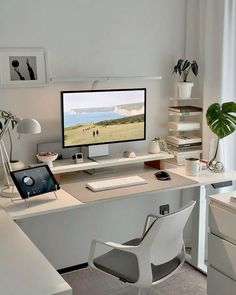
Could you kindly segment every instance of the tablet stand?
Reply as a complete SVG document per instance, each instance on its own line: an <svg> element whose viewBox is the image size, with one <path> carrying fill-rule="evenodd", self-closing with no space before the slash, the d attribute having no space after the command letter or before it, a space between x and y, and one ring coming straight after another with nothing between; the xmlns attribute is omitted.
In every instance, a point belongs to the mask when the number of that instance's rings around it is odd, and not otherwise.
<svg viewBox="0 0 236 295"><path fill-rule="evenodd" d="M24 201L27 208L31 207L29 206L30 192L27 193L27 198L16 198L18 199L14 198L11 198L11 200L13 203L19 201ZM53 191L55 198L55 199L59 198L57 196L57 188L58 188L56 184L55 186L55 191ZM34 196L34 197L38 197L36 196L38 195Z"/></svg>

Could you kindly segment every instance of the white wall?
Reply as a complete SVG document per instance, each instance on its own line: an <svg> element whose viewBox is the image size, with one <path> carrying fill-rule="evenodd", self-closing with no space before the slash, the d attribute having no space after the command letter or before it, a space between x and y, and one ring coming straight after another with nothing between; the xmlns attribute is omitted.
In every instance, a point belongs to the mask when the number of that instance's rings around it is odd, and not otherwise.
<svg viewBox="0 0 236 295"><path fill-rule="evenodd" d="M147 87L147 139L166 133L167 109L168 99L173 90L173 81L172 68L176 60L184 55L185 39L185 18L186 0L144 0L102 0L98 1L86 0L43 0L39 1L25 0L1 0L0 19L0 47L46 47L48 54L48 76L56 78L74 78L86 76L129 76L162 75L163 81L146 81L133 82L129 81L117 82L101 82L96 88L134 87ZM0 89L0 109L10 110L15 114L22 117L33 117L40 121L42 128L42 134L33 136L26 136L18 142L15 137L14 157L27 162L35 161L36 145L39 142L59 141L61 137L60 104L60 90L87 89L91 88L91 82L79 83L50 84L44 87L36 88L22 88ZM134 144L120 144L112 149L134 148ZM136 150L146 149L147 142L135 143Z"/></svg>

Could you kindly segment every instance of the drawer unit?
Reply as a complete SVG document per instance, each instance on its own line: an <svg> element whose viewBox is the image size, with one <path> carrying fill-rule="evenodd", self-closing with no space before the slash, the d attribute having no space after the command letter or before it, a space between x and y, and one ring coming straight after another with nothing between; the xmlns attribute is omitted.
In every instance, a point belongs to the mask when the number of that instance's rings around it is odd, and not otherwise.
<svg viewBox="0 0 236 295"><path fill-rule="evenodd" d="M209 220L210 233L208 235L208 263L207 286L207 295L236 295L236 204L231 201L231 195L235 195L236 191L231 193L221 194L210 197Z"/></svg>
<svg viewBox="0 0 236 295"><path fill-rule="evenodd" d="M236 245L233 244L212 234L209 234L208 239L209 252L208 255L208 264L226 275L232 279L236 281ZM235 290L235 295L236 293L236 288Z"/></svg>
<svg viewBox="0 0 236 295"><path fill-rule="evenodd" d="M231 212L225 208L218 205L212 204L210 204L209 218L209 222L210 230L213 233L219 236L227 237L231 240L234 240L236 244L236 211L235 213Z"/></svg>
<svg viewBox="0 0 236 295"><path fill-rule="evenodd" d="M236 293L236 281L233 280L221 273L216 270L210 266L208 267L207 282L207 294L210 295L235 295Z"/></svg>

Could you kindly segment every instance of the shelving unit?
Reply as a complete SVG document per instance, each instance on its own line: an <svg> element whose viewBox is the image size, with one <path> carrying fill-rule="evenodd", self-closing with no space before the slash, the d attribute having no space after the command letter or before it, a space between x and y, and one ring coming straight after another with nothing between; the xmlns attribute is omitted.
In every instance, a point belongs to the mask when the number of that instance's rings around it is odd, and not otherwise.
<svg viewBox="0 0 236 295"><path fill-rule="evenodd" d="M52 174L57 174L73 172L87 170L103 168L107 167L111 167L140 163L144 163L151 166L155 166L155 164L157 168L159 165L159 161L171 158L173 158L173 156L172 155L167 153L168 152L161 151L160 153L156 154L148 154L146 153L138 155L137 154L135 158L128 158L124 157L121 155L116 155L113 159L95 162L96 161L86 160L84 163L76 164L70 159L64 160L59 160L54 162L54 166L50 170L54 173Z"/></svg>
<svg viewBox="0 0 236 295"><path fill-rule="evenodd" d="M168 159L167 162L179 166L184 165L185 158L190 157L195 157L200 158L202 151L202 145L201 124L200 120L202 113L202 108L195 105L197 100L198 103L201 98L192 98L186 99L176 98L170 97L170 104L168 109L169 119L168 127L169 131L169 134L167 138L167 142L169 146L175 153L175 157L172 159ZM177 128L172 128L175 124ZM182 128L180 127L182 122Z"/></svg>
<svg viewBox="0 0 236 295"><path fill-rule="evenodd" d="M50 77L49 82L52 83L58 83L67 82L65 83L72 82L84 82L89 81L87 82L104 81L129 80L133 80L137 81L142 80L160 80L163 78L160 76L96 76L90 77L78 77L66 78L54 77Z"/></svg>

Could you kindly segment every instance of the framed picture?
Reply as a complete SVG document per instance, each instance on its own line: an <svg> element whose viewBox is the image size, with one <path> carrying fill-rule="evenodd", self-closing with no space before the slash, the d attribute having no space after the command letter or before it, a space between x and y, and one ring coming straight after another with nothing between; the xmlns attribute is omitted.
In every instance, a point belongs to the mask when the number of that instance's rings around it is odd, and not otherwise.
<svg viewBox="0 0 236 295"><path fill-rule="evenodd" d="M46 64L46 53L45 49L41 48L0 48L0 82L1 86L6 87L13 87L18 86L25 87L45 85L47 81Z"/></svg>

